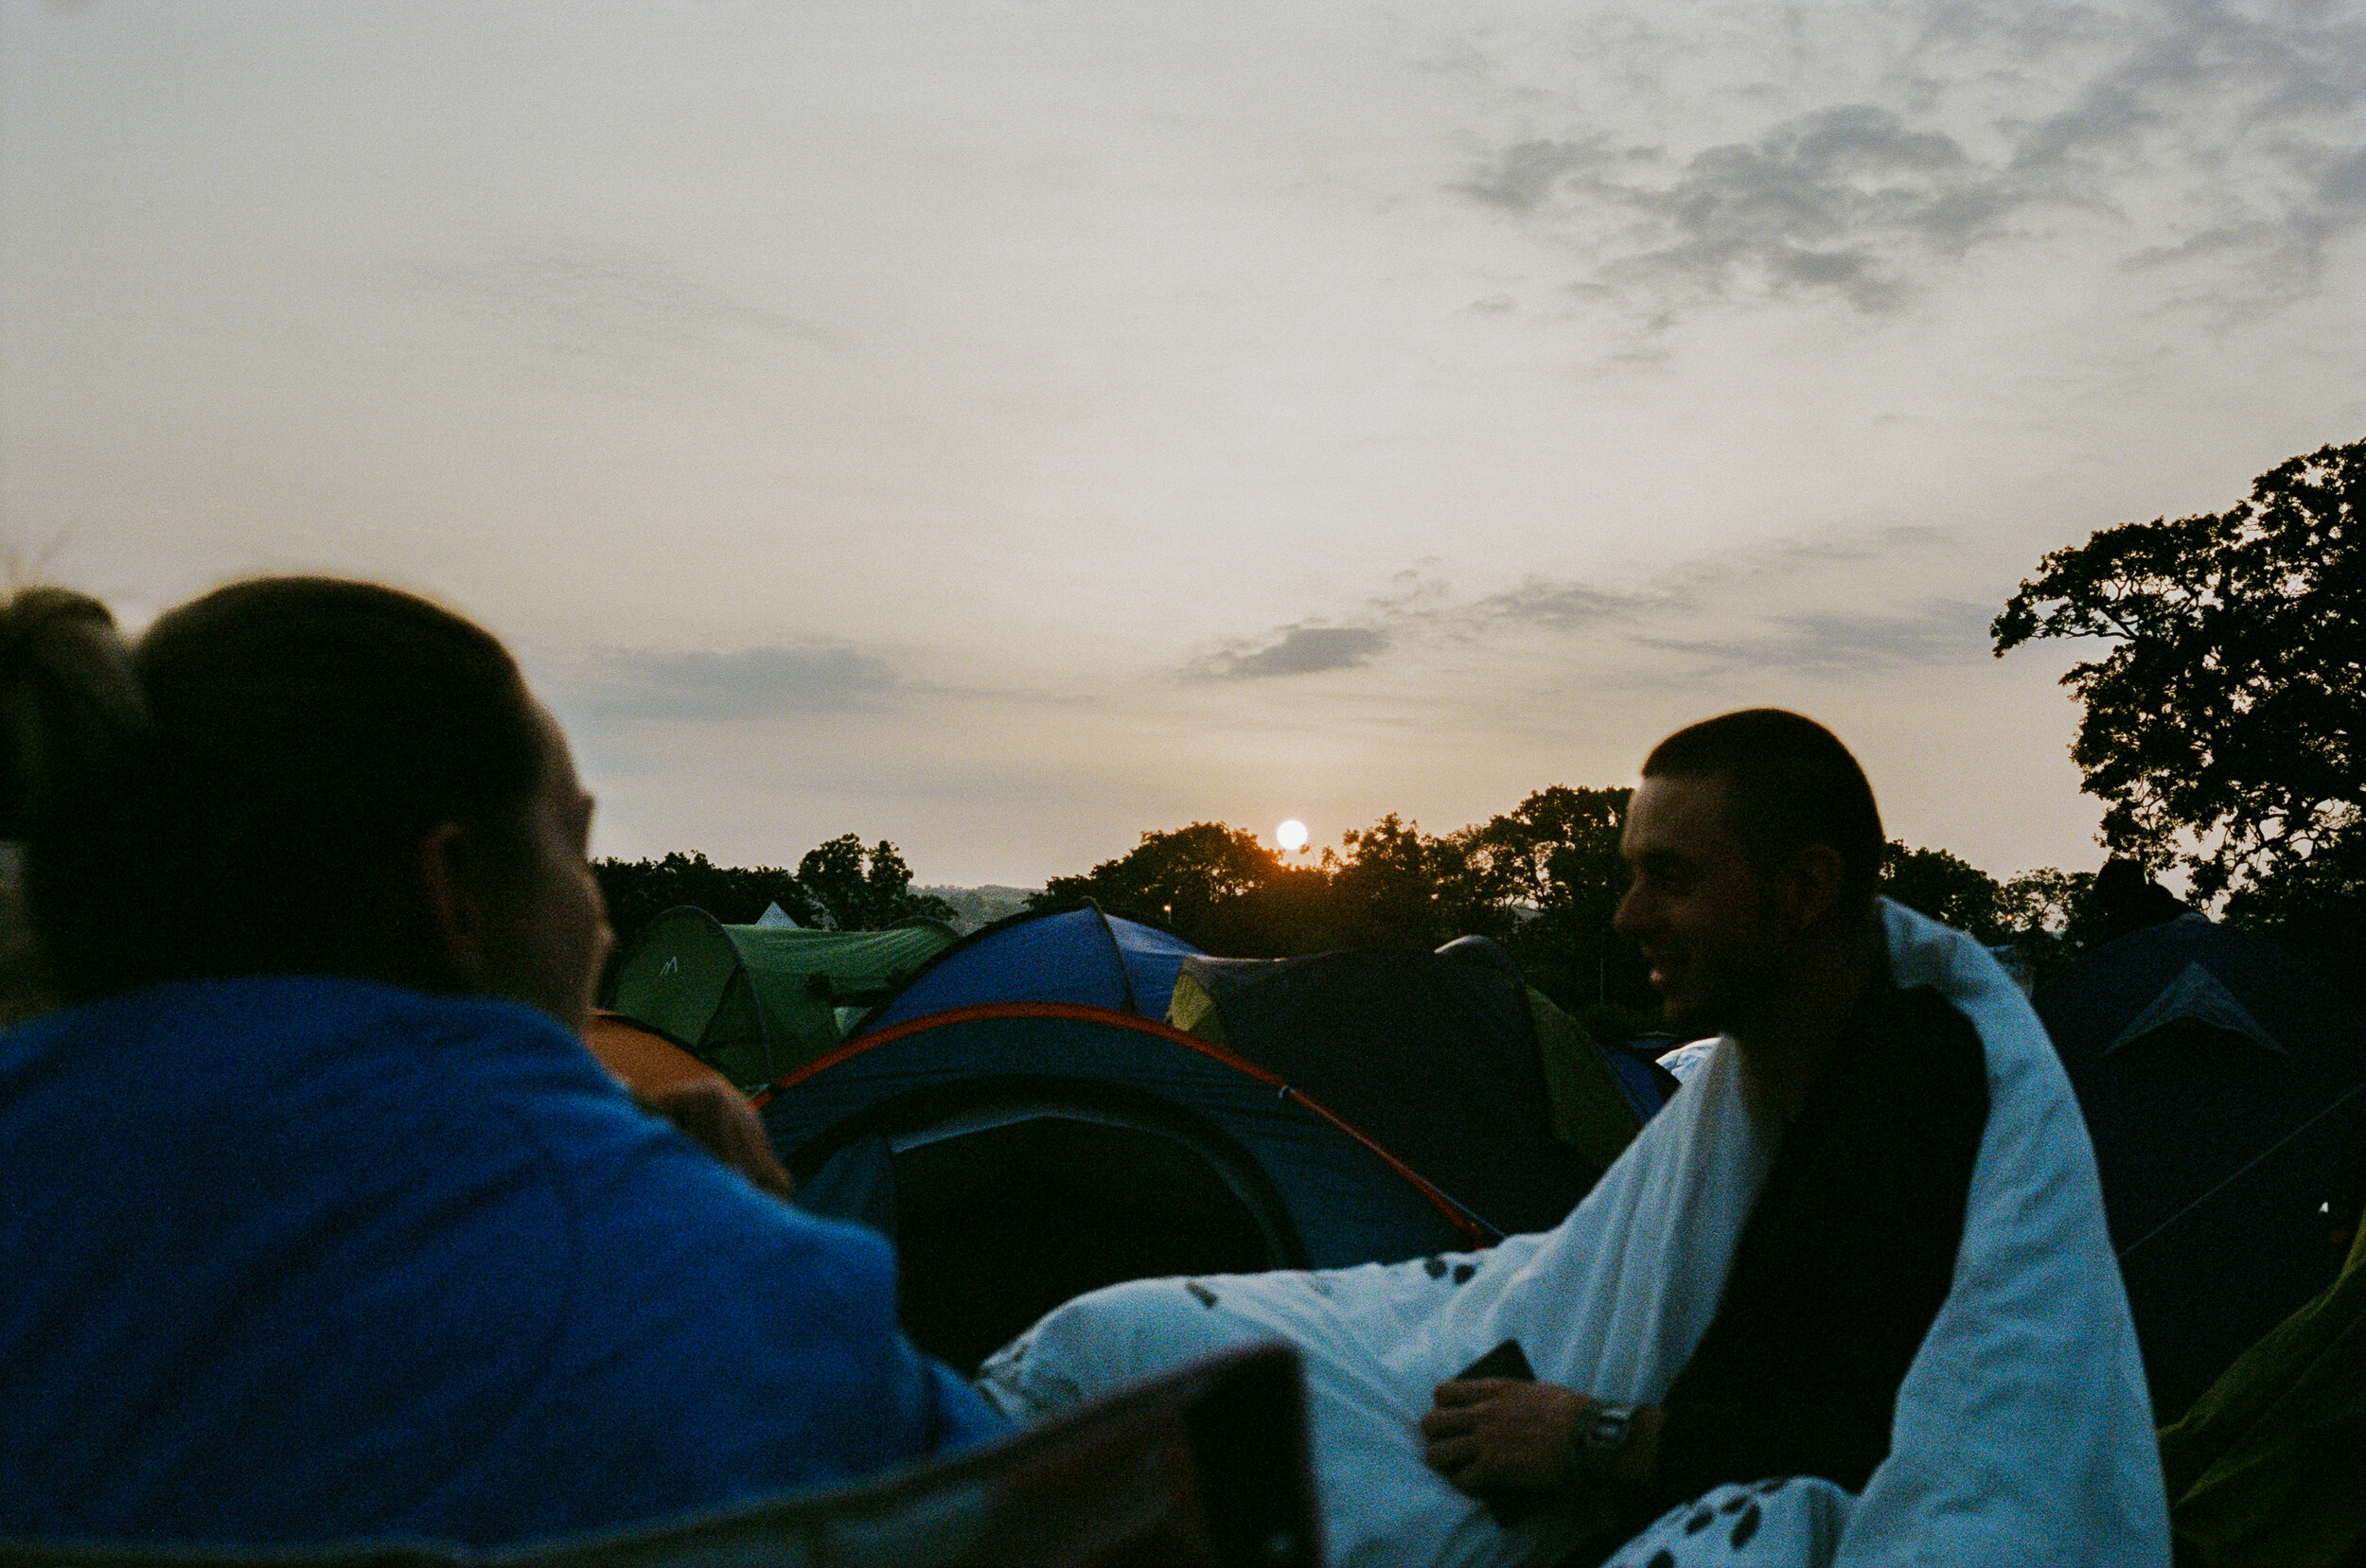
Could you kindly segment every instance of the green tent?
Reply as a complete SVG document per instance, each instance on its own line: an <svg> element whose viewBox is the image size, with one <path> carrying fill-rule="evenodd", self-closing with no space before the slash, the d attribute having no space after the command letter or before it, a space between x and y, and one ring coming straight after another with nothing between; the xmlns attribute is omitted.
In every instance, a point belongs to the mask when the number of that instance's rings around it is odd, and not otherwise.
<svg viewBox="0 0 2366 1568"><path fill-rule="evenodd" d="M660 915L642 932L618 964L608 1003L612 1010L681 1044L743 1088L753 1089L837 1048L846 1026L898 990L927 961L957 940L957 932L939 921L916 920L884 931L839 932L764 925L724 925L702 909L685 905Z"/></svg>

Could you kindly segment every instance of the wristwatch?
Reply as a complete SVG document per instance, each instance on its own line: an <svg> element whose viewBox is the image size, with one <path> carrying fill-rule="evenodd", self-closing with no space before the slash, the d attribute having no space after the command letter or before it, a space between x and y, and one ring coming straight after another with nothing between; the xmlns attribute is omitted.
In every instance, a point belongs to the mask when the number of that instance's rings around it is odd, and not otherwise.
<svg viewBox="0 0 2366 1568"><path fill-rule="evenodd" d="M1583 1475L1607 1479L1613 1474L1617 1459L1633 1436L1634 1407L1598 1401L1586 1406L1580 1414L1569 1439L1570 1460L1573 1470Z"/></svg>

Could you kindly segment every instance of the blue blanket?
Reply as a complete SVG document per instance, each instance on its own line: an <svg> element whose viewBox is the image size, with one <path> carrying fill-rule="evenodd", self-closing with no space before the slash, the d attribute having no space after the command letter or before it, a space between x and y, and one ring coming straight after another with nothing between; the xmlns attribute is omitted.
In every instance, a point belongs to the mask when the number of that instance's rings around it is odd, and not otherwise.
<svg viewBox="0 0 2366 1568"><path fill-rule="evenodd" d="M803 1215L760 1193L635 1106L560 1026L522 1006L328 978L285 977L166 984L62 1012L0 1034L0 1534L215 1543L293 1543L396 1536L489 1545L659 1518L792 1487L843 1480L994 1434L999 1425L962 1383L917 1353L896 1328L892 1256L874 1233Z"/></svg>

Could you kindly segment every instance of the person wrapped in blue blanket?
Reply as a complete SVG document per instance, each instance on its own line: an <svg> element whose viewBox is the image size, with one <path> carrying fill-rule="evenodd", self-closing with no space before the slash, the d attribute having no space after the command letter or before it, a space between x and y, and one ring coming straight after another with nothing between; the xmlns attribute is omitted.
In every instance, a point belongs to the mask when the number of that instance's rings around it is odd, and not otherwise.
<svg viewBox="0 0 2366 1568"><path fill-rule="evenodd" d="M636 1106L576 1040L610 936L585 854L591 810L559 731L492 636L424 600L374 585L289 577L235 584L164 616L129 650L97 602L58 589L26 590L0 611L0 835L15 840L44 989L70 1004L0 1034L0 1538L251 1546L406 1538L485 1546L605 1529L868 1474L1000 1430L968 1387L917 1352L896 1327L893 1259L878 1236L796 1213Z"/></svg>

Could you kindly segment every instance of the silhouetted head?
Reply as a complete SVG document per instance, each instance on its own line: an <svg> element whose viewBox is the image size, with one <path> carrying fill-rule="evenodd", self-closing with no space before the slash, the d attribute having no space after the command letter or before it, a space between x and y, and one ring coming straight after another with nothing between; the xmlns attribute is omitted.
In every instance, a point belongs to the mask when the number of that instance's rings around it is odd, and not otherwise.
<svg viewBox="0 0 2366 1568"><path fill-rule="evenodd" d="M75 1000L164 979L268 973L344 973L437 990L509 995L579 1026L609 936L582 849L589 813L562 737L496 639L464 619L415 596L375 585L317 578L266 578L231 585L168 613L128 648L97 601L58 589L27 590L0 610L0 707L9 756L0 828L26 841L26 903L59 991Z"/></svg>
<svg viewBox="0 0 2366 1568"><path fill-rule="evenodd" d="M1734 1028L1755 1000L1777 990L1805 941L1856 929L1869 917L1879 881L1883 841L1877 807L1862 769L1839 740L1814 721L1780 710L1748 710L1697 723L1669 737L1651 751L1630 806L1620 850L1634 877L1615 924L1641 945L1671 1026L1702 1032Z"/></svg>

